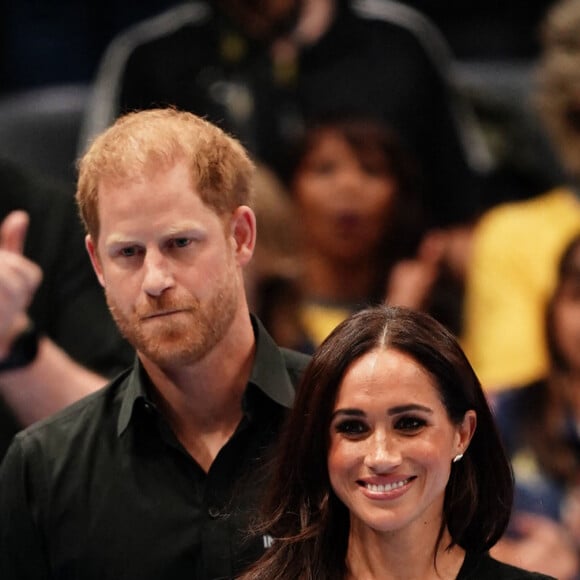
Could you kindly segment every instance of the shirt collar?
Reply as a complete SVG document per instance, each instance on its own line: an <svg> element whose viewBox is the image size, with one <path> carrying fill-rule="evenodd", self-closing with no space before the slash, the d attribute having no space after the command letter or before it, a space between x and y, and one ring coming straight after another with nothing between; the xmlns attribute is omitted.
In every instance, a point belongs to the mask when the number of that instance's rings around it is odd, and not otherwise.
<svg viewBox="0 0 580 580"><path fill-rule="evenodd" d="M249 383L255 386L274 402L286 408L291 408L294 400L294 388L290 379L282 353L257 317L250 315L256 342L256 351ZM148 396L146 386L149 379L137 356L134 365L126 380L127 384L120 410L117 426L117 435L121 435L129 425L136 405L140 400L143 405L153 405Z"/></svg>
<svg viewBox="0 0 580 580"><path fill-rule="evenodd" d="M259 388L264 394L277 403L287 408L291 408L294 400L294 388L290 379L282 353L257 317L251 316L256 342L256 351L252 371L249 382Z"/></svg>
<svg viewBox="0 0 580 580"><path fill-rule="evenodd" d="M142 405L154 405L148 398L145 385L148 380L149 380L138 357L136 355L134 365L126 380L127 387L124 393L119 414L117 429L117 434L120 436L128 426L132 416L137 401L142 401Z"/></svg>

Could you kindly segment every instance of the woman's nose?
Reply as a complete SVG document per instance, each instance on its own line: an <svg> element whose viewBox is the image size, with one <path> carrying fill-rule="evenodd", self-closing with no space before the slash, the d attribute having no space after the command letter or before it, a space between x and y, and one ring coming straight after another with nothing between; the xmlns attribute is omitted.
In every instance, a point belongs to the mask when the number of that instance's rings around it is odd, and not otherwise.
<svg viewBox="0 0 580 580"><path fill-rule="evenodd" d="M358 168L354 167L345 167L340 172L338 176L338 182L341 187L346 190L351 191L356 190L361 187L362 177L362 172Z"/></svg>
<svg viewBox="0 0 580 580"><path fill-rule="evenodd" d="M374 472L383 472L391 470L400 464L402 460L400 445L393 438L389 439L384 436L377 436L369 440L369 446L366 453L364 462L365 466Z"/></svg>

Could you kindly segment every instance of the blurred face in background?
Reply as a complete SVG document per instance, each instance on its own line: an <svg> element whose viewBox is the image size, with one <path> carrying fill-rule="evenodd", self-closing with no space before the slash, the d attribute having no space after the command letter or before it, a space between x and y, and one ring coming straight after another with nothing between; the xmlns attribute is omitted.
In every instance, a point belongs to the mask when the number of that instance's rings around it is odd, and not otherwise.
<svg viewBox="0 0 580 580"><path fill-rule="evenodd" d="M292 179L292 192L297 204L305 243L333 261L355 262L375 256L381 247L392 210L398 186L388 169L388 161L383 151L370 145L357 149L337 130L325 128L319 130L311 137L309 146Z"/></svg>
<svg viewBox="0 0 580 580"><path fill-rule="evenodd" d="M257 41L269 42L289 33L295 26L304 0L219 0L217 3L223 12L249 37Z"/></svg>

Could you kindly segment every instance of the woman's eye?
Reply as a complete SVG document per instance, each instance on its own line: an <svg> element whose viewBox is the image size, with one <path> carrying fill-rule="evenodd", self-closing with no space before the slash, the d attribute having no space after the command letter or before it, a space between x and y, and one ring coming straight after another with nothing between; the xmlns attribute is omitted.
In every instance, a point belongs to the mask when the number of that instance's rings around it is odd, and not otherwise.
<svg viewBox="0 0 580 580"><path fill-rule="evenodd" d="M365 423L361 421L355 420L348 420L337 423L335 428L336 432L349 436L355 436L360 435L366 433L368 429Z"/></svg>
<svg viewBox="0 0 580 580"><path fill-rule="evenodd" d="M409 432L415 432L420 430L426 425L426 421L422 418L409 416L411 417L402 417L397 420L394 427L398 430Z"/></svg>

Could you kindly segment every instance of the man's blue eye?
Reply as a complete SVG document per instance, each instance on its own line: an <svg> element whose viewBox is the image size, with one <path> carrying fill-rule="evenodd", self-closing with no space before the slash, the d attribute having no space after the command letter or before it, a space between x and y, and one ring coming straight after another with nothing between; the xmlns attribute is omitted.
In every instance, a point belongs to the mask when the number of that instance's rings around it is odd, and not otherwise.
<svg viewBox="0 0 580 580"><path fill-rule="evenodd" d="M122 256L127 257L131 257L137 254L136 249L135 247L129 247L127 248L123 248L120 252Z"/></svg>

